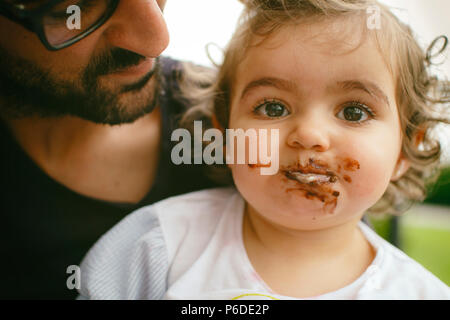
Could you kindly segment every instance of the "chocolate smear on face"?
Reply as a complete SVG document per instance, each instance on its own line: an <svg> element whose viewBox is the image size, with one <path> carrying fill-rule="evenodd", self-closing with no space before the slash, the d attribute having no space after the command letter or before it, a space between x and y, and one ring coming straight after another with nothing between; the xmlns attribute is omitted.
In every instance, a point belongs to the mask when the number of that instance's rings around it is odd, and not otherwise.
<svg viewBox="0 0 450 320"><path fill-rule="evenodd" d="M270 168L272 164L272 163L269 162L268 164L259 164L261 163L251 164L249 162L248 167L249 167L253 169L254 168Z"/></svg>
<svg viewBox="0 0 450 320"><path fill-rule="evenodd" d="M345 158L343 161L344 170L353 172L358 170L360 169L360 165L358 161L350 158ZM352 180L350 176L346 174L344 174L343 177L344 180L349 183L352 183Z"/></svg>
<svg viewBox="0 0 450 320"><path fill-rule="evenodd" d="M347 158L345 159L344 160L344 169L347 171L355 171L360 169L360 165L358 161L353 159Z"/></svg>

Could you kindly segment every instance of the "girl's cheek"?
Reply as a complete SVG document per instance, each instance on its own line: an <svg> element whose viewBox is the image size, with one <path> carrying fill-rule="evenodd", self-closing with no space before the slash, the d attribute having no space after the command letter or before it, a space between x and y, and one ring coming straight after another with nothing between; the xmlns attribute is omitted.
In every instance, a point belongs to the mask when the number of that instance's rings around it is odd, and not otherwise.
<svg viewBox="0 0 450 320"><path fill-rule="evenodd" d="M230 169L231 169L234 183L239 192L247 199L248 197L252 198L259 193L258 186L258 182L254 180L257 179L252 171L248 170L247 165L231 164L233 165L229 165Z"/></svg>
<svg viewBox="0 0 450 320"><path fill-rule="evenodd" d="M229 166L232 172L233 178L235 182L239 182L251 185L253 185L258 182L258 178L259 180L265 176L260 175L259 172L259 168L252 168L247 164L230 164Z"/></svg>
<svg viewBox="0 0 450 320"><path fill-rule="evenodd" d="M357 138L354 137L352 147L339 149L339 151L349 157L357 160L360 166L359 170L351 172L346 172L343 170L342 174L348 174L352 183L343 182L356 200L357 198L366 199L370 202L377 201L384 193L388 186L401 149L401 143L400 138L396 136L394 131L387 128L378 128L375 132L365 135L361 135Z"/></svg>
<svg viewBox="0 0 450 320"><path fill-rule="evenodd" d="M351 187L352 194L356 197L364 198L369 197L369 198L374 197L381 196L380 193L382 194L386 188L390 180L384 177L381 171L381 175L376 173L374 170L369 172L361 172L356 175L353 179L353 183Z"/></svg>
<svg viewBox="0 0 450 320"><path fill-rule="evenodd" d="M355 172L351 175L351 183L346 181L347 189L351 195L355 200L366 201L373 204L383 195L390 182L390 178L393 167L391 161L383 161L383 157L373 157L370 159L360 159L360 169Z"/></svg>

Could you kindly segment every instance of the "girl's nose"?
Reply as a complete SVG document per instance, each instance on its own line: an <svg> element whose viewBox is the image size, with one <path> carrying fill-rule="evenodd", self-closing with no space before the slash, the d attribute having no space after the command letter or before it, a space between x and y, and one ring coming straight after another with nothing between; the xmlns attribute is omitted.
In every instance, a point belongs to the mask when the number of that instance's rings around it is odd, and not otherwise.
<svg viewBox="0 0 450 320"><path fill-rule="evenodd" d="M319 152L324 152L330 148L330 142L328 130L326 126L321 120L317 114L315 118L311 117L300 117L299 119L295 119L295 124L292 130L291 130L287 139L287 143L290 147L295 148L299 148L307 150L313 150Z"/></svg>
<svg viewBox="0 0 450 320"><path fill-rule="evenodd" d="M130 1L121 1L114 14L108 22L108 26L105 31L105 35L110 45L134 52L146 57L156 57L160 55L168 45L169 39L168 30L162 12L162 10L165 4L165 0L146 0L134 0Z"/></svg>

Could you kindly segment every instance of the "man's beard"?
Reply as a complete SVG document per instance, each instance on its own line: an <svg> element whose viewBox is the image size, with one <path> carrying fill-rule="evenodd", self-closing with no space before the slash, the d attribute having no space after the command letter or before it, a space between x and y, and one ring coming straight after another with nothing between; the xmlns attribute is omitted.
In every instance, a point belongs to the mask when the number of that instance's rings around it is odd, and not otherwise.
<svg viewBox="0 0 450 320"><path fill-rule="evenodd" d="M154 68L137 82L123 87L119 90L111 92L101 88L98 83L99 77L137 65L145 59L143 56L123 49L117 48L111 50L107 53L93 59L83 72L81 78L75 82L64 80L58 80L47 71L24 59L13 57L0 48L0 112L7 117L20 118L34 116L45 118L51 117L74 116L100 124L108 124L112 125L132 122L153 110L157 104L160 79L160 70L158 60L156 58ZM153 94L145 95L147 99L136 97L136 99L129 99L131 105L125 105L119 101L121 94L128 94L139 93L144 86L149 82L151 78L155 78L155 85L153 89Z"/></svg>

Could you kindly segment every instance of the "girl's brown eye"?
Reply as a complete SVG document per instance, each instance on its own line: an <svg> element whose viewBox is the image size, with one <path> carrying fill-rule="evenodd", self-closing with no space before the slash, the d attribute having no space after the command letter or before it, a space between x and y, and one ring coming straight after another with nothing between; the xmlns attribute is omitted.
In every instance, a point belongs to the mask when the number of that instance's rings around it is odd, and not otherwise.
<svg viewBox="0 0 450 320"><path fill-rule="evenodd" d="M349 105L341 109L341 110L336 116L341 119L347 121L356 123L360 123L365 121L369 119L373 115L370 109L364 105L359 103L354 105Z"/></svg>
<svg viewBox="0 0 450 320"><path fill-rule="evenodd" d="M344 116L346 120L351 121L361 121L361 120L364 116L365 115L361 109L356 107L348 107L344 109Z"/></svg>
<svg viewBox="0 0 450 320"><path fill-rule="evenodd" d="M289 111L287 109L282 103L275 101L271 101L269 102L265 102L254 109L254 113L261 116L272 118L278 118L283 117L289 115Z"/></svg>

